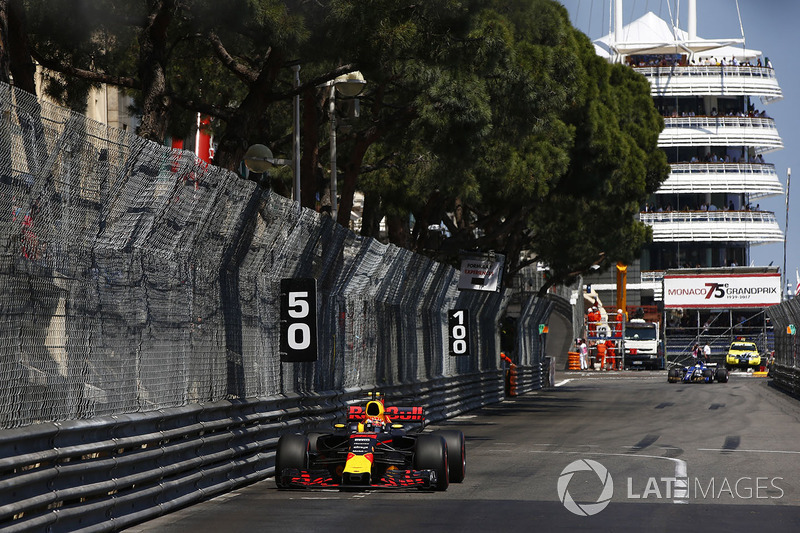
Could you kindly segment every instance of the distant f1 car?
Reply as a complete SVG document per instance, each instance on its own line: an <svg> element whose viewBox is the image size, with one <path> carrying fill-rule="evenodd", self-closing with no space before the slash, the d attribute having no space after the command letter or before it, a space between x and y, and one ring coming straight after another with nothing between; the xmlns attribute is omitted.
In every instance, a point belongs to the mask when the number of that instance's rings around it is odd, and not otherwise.
<svg viewBox="0 0 800 533"><path fill-rule="evenodd" d="M715 381L722 383L728 383L729 374L727 369L719 367L714 363L705 363L701 361L697 361L693 366L673 367L668 370L668 382L673 383L679 382L688 383L711 383Z"/></svg>
<svg viewBox="0 0 800 533"><path fill-rule="evenodd" d="M445 430L423 433L425 419L422 407L385 407L382 395L374 392L373 398L363 406L349 406L347 424L336 424L330 433L286 434L279 439L276 457L276 484L280 489L301 488L377 489L410 488L445 491L451 482L460 483L465 475L466 459L464 434L458 430ZM401 422L419 424L415 432L407 431Z"/></svg>

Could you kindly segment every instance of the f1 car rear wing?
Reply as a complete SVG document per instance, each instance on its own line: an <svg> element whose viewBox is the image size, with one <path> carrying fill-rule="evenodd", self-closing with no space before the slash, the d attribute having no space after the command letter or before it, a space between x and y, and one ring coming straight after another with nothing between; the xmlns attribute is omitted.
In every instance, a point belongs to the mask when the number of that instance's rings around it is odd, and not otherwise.
<svg viewBox="0 0 800 533"><path fill-rule="evenodd" d="M406 407L390 406L385 408L384 413L392 422L424 422L425 418L423 408L418 406L412 407ZM366 408L363 406L354 406L349 406L348 417L348 421L361 421L366 419Z"/></svg>

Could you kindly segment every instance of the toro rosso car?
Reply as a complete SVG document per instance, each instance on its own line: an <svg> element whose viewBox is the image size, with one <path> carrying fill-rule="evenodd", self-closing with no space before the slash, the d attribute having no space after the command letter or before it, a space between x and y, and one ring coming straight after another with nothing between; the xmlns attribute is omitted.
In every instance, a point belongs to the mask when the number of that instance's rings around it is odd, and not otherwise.
<svg viewBox="0 0 800 533"><path fill-rule="evenodd" d="M457 430L445 430L423 433L425 419L422 407L385 407L383 397L376 392L373 398L364 406L350 406L346 424L336 424L330 433L292 434L283 435L277 444L275 484L282 489L295 488L382 489L412 488L444 491L451 482L460 483L465 475L465 441L463 433ZM417 432L406 431L405 425L415 425L419 428Z"/></svg>
<svg viewBox="0 0 800 533"><path fill-rule="evenodd" d="M706 364L701 361L697 361L693 366L673 367L668 370L668 382L673 383L679 382L688 383L712 383L716 381L720 383L727 383L729 375L727 369L723 368L717 368L716 364Z"/></svg>

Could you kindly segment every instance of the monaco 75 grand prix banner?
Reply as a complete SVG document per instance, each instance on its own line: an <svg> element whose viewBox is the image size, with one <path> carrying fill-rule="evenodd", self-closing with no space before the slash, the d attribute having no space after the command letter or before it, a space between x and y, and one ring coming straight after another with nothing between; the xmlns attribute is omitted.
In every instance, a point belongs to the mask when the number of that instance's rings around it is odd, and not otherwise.
<svg viewBox="0 0 800 533"><path fill-rule="evenodd" d="M663 299L665 308L705 308L763 307L781 303L781 276L777 273L749 273L747 274L697 274L685 275L665 274L663 280Z"/></svg>

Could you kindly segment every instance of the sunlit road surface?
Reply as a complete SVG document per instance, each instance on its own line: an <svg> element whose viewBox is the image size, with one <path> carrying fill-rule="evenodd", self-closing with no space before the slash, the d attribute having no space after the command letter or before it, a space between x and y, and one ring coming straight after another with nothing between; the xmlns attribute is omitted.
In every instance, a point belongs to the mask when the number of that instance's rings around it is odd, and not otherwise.
<svg viewBox="0 0 800 533"><path fill-rule="evenodd" d="M668 384L665 372L560 372L554 389L520 396L449 421L446 425L459 428L467 435L467 479L443 492L399 492L279 491L271 478L128 529L132 532L190 532L324 531L328 532L387 531L651 531L800 531L800 402L771 387L769 379L734 373L727 384Z"/></svg>

